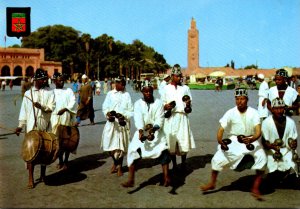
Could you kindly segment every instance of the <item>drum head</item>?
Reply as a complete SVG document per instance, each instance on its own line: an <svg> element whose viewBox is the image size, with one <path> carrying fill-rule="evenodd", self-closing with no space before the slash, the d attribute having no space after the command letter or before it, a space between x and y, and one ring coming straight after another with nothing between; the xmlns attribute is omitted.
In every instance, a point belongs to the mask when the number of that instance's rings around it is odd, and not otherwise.
<svg viewBox="0 0 300 209"><path fill-rule="evenodd" d="M42 139L38 131L33 130L25 134L24 139L22 145L22 150L21 154L24 161L26 162L30 162L34 160L38 154L42 144L41 141Z"/></svg>

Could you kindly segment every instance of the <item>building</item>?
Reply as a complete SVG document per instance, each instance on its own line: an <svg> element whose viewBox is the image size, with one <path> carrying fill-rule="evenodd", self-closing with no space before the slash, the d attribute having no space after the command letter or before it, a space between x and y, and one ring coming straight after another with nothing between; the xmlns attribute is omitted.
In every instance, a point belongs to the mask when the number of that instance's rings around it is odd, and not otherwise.
<svg viewBox="0 0 300 209"><path fill-rule="evenodd" d="M270 78L275 75L277 69L271 68L273 69L234 69L230 67L200 67L199 61L200 57L199 38L199 32L196 26L196 20L192 17L190 28L188 31L188 45L187 50L188 58L187 56L188 65L186 68L182 67L182 72L184 76L191 78L189 82L195 82L197 77L205 77L213 75L218 73L222 74L226 77L236 78L238 77L255 76L256 74L263 73L266 78ZM300 68L296 68L282 67L287 69L290 75L295 75L300 76ZM167 73L170 73L170 69L169 69Z"/></svg>
<svg viewBox="0 0 300 209"><path fill-rule="evenodd" d="M19 81L23 77L31 77L34 73L37 68L42 68L47 71L50 77L56 72L62 72L62 63L60 62L49 61L45 61L44 54L45 56L44 49L40 49L18 48L0 48L0 76L16 76L20 77Z"/></svg>

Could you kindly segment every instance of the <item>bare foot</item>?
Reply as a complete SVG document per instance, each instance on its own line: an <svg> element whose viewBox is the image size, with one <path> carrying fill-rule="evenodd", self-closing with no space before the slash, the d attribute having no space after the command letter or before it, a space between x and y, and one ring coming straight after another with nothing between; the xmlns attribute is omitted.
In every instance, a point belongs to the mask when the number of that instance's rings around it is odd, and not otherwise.
<svg viewBox="0 0 300 209"><path fill-rule="evenodd" d="M134 182L132 181L128 181L121 184L123 187L129 188L127 187L133 187L134 186Z"/></svg>
<svg viewBox="0 0 300 209"><path fill-rule="evenodd" d="M200 187L200 188L202 191L206 191L215 189L215 185L211 183L208 184Z"/></svg>
<svg viewBox="0 0 300 209"><path fill-rule="evenodd" d="M123 172L121 167L117 168L117 176L123 176Z"/></svg>
<svg viewBox="0 0 300 209"><path fill-rule="evenodd" d="M255 199L259 201L263 201L264 200L261 195L259 191L257 190L252 189L251 194Z"/></svg>
<svg viewBox="0 0 300 209"><path fill-rule="evenodd" d="M34 188L34 184L32 183L28 183L27 188L29 189L33 189Z"/></svg>
<svg viewBox="0 0 300 209"><path fill-rule="evenodd" d="M113 165L110 171L111 174L118 172L117 171L116 167L117 166Z"/></svg>
<svg viewBox="0 0 300 209"><path fill-rule="evenodd" d="M164 181L164 182L163 186L166 187L170 186L171 181L170 178L166 178Z"/></svg>
<svg viewBox="0 0 300 209"><path fill-rule="evenodd" d="M59 170L63 167L63 164L57 164L56 168Z"/></svg>
<svg viewBox="0 0 300 209"><path fill-rule="evenodd" d="M64 164L62 168L62 170L67 170L68 168L66 164Z"/></svg>

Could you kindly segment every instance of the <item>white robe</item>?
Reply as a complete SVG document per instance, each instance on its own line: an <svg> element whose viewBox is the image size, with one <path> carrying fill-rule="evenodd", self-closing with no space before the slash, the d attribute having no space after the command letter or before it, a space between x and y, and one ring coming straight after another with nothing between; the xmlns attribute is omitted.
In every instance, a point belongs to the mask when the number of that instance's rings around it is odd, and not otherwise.
<svg viewBox="0 0 300 209"><path fill-rule="evenodd" d="M176 152L176 143L178 143L179 152L183 153L187 153L192 149L196 147L192 131L190 127L190 123L188 115L184 112L185 104L182 100L183 95L188 95L192 101L191 93L189 87L185 85L177 86L177 90L173 84L169 84L165 87L161 98L164 104L170 103L172 101L176 101L176 106L172 109L172 113L170 117L165 119L164 125L164 129L168 143L170 153L173 154Z"/></svg>
<svg viewBox="0 0 300 209"><path fill-rule="evenodd" d="M72 126L75 121L75 118L77 110L77 105L75 95L71 88L64 88L62 89L55 89L53 90L55 98L56 105L55 108L52 113L51 117L52 133L57 134L57 128L59 125ZM65 108L69 109L61 115L57 115L58 112Z"/></svg>
<svg viewBox="0 0 300 209"><path fill-rule="evenodd" d="M259 96L258 101L258 111L260 118L264 118L268 117L269 113L270 115L268 108L267 109L267 104L266 102L264 106L262 106L262 101L266 98L268 98L269 87L268 83L264 80L260 85L259 87L258 96Z"/></svg>
<svg viewBox="0 0 300 209"><path fill-rule="evenodd" d="M241 114L236 107L228 110L220 120L220 124L226 131L228 128L229 137L232 142L227 145L229 149L228 151L224 151L221 149L221 145L218 145L217 151L213 157L211 162L213 170L220 171L226 168L235 169L241 161L246 154L248 154L254 157L254 164L250 169L257 170L263 170L267 162L267 158L262 146L260 142L257 140L252 143L255 148L251 151L247 149L245 143L239 143L237 139L237 135L243 135L247 136L254 135L255 131L255 126L260 124L260 119L257 110L251 107L248 107L245 113Z"/></svg>
<svg viewBox="0 0 300 209"><path fill-rule="evenodd" d="M290 169L291 168L292 168L298 176L297 164L292 160L292 151L288 144L288 139L290 138L297 139L298 136L297 131L296 125L294 121L294 120L287 116L286 117L286 124L282 141L283 141L283 145L280 149L281 154L283 155L282 160L276 161L274 160L273 155L276 152L272 149L266 151L267 156L268 160L267 167L269 173L273 172L277 170L281 171L285 171ZM276 139L280 138L274 121L272 115L269 116L269 117L265 119L262 123L262 132L264 139L270 141L268 142L273 143ZM297 153L297 150L294 151Z"/></svg>
<svg viewBox="0 0 300 209"><path fill-rule="evenodd" d="M296 101L298 94L298 92L294 89L288 86L283 97L283 99L286 105L288 106L292 106L292 104ZM270 88L269 92L268 97L271 102L276 98L279 97L277 86L274 86Z"/></svg>
<svg viewBox="0 0 300 209"><path fill-rule="evenodd" d="M161 100L157 99L149 105L149 110L147 103L142 99L140 99L135 102L134 107L134 121L136 129L135 133L130 143L128 148L127 161L128 167L132 164L134 160L141 158L145 159L150 158L154 159L159 157L164 150L168 149L167 142L163 131L164 115L163 104ZM157 125L161 128L154 133L155 137L153 141L149 141L147 140L142 143L139 139L139 130L144 128L147 124ZM141 153L141 157L137 151L140 147Z"/></svg>
<svg viewBox="0 0 300 209"><path fill-rule="evenodd" d="M164 88L168 83L164 80L159 84L158 89L158 91L160 96L163 94Z"/></svg>
<svg viewBox="0 0 300 209"><path fill-rule="evenodd" d="M131 98L129 92L122 92L118 91L114 89L107 93L106 97L102 105L102 110L105 117L107 113L113 110L117 112L122 114L125 118L126 122L126 126L119 126L117 119L113 122L107 121L104 127L102 135L100 148L101 146L104 151L109 151L120 150L126 153L130 139L130 119L133 115L133 106Z"/></svg>
<svg viewBox="0 0 300 209"><path fill-rule="evenodd" d="M46 89L42 89L38 90L34 87L33 87L30 89L25 92L21 106L19 117L19 127L24 127L22 126L26 125L26 132L28 132L34 129L34 130L43 131L49 131L51 128L50 121L51 113L47 113L37 108L33 108L33 104L30 100L30 98L34 102L39 102L42 106L45 111L52 111L55 107L55 101L53 91L48 90ZM35 124L35 117L36 119L36 127L34 126ZM32 89L32 97L31 94L31 89Z"/></svg>

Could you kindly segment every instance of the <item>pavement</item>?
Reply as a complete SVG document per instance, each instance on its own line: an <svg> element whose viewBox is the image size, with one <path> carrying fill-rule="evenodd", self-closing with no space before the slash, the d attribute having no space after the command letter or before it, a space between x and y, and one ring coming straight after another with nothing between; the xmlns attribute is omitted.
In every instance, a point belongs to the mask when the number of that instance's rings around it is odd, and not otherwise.
<svg viewBox="0 0 300 209"><path fill-rule="evenodd" d="M257 201L249 193L255 171L247 170L240 172L230 170L222 171L218 178L216 189L210 192L204 193L198 187L207 183L210 178L211 166L210 161L217 148L216 134L218 127L218 121L227 110L235 105L234 101L233 90L227 90L219 92L212 90L192 90L193 104L193 110L190 116L190 121L197 147L189 152L187 157L187 167L186 171L171 172L172 184L168 187L161 186L162 176L161 166L154 160L143 160L139 163L135 178L135 186L131 188L123 188L120 184L127 180L128 175L125 157L123 165L125 171L123 176L119 177L115 174L110 174L112 159L100 149L100 140L105 121L101 108L105 95L102 91L100 96L94 96L95 120L96 125L89 125L89 120L82 121L80 128L80 140L76 155L71 153L69 170L64 172L56 169L57 161L48 166L46 172L46 180L43 184L36 182L35 189L27 189L28 173L21 155L21 147L24 135L16 136L13 132L18 124L18 118L21 102L21 91L19 86L14 86L12 91L8 88L4 91L0 91L0 188L0 208L7 208L150 208L300 208L300 178L296 178L295 175L289 175L282 184L274 188L263 181L262 186L264 201ZM249 90L249 106L257 107L257 90ZM142 96L140 92L134 92L129 84L126 88L131 94L133 102ZM34 177L36 181L39 176L40 166L35 166ZM294 116L299 134L299 116ZM131 129L133 134L134 128L132 122ZM176 157L179 164L180 158Z"/></svg>

